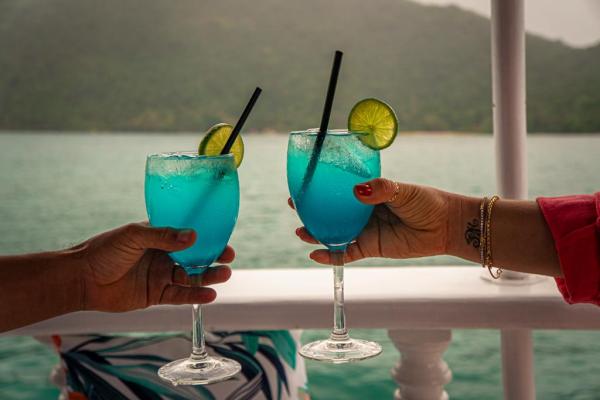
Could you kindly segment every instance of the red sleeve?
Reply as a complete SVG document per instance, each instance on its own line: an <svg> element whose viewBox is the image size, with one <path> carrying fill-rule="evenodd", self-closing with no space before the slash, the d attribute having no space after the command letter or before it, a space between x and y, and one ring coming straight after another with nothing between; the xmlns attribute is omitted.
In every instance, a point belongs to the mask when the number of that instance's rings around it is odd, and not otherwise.
<svg viewBox="0 0 600 400"><path fill-rule="evenodd" d="M537 201L552 234L563 274L563 278L556 278L557 286L567 303L592 303L600 306L600 192L593 195L580 195L550 198L539 197Z"/></svg>

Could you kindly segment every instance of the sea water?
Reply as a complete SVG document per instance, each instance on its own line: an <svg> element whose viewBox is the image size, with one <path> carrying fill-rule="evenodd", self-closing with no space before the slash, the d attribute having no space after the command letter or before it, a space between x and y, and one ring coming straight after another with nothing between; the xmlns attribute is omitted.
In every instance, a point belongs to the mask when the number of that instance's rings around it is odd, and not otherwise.
<svg viewBox="0 0 600 400"><path fill-rule="evenodd" d="M196 148L202 135L165 133L115 133L109 134L45 132L41 133L7 132L0 135L0 226L0 253L9 254L50 250L72 246L98 233L129 222L147 220L144 197L144 169L147 153ZM287 206L289 191L286 181L287 134L245 135L245 158L239 170L241 197L239 218L229 243L236 249L236 259L232 264L233 270L252 268L319 268L307 255L319 246L305 244L296 237L293 230L302 224L296 213ZM490 195L496 192L495 179L494 141L490 134L407 134L401 131L392 146L380 152L383 177L426 185L474 196ZM537 330L533 332L537 398L547 400L596 400L600 391L600 331ZM562 134L543 135L535 134L528 137L529 198L576 193L591 193L600 189L597 160L600 153L600 135ZM381 356L360 363L334 366L310 361L306 362L312 399L318 400L391 399L396 386L389 372L400 356L384 330L355 330L355 336L377 341L385 349ZM499 332L495 330L457 330L452 331L452 341L444 357L453 373L453 381L445 387L451 398L463 400L502 399L502 387ZM47 378L58 359L53 350L28 337L2 337L0 341L0 400L57 399L58 391ZM408 260L365 259L345 267L469 264L461 259L447 257L428 257ZM324 337L329 332L306 330L301 338L304 343ZM474 274L480 273L480 266L472 264Z"/></svg>

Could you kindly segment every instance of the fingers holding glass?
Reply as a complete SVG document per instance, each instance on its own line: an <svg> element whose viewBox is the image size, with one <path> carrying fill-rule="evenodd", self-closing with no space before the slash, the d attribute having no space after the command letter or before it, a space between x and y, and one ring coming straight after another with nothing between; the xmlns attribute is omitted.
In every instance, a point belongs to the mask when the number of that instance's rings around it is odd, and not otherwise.
<svg viewBox="0 0 600 400"><path fill-rule="evenodd" d="M173 305L194 304L205 304L214 301L217 295L214 289L203 287L191 287L175 285L169 285L164 288L158 304L169 304Z"/></svg>
<svg viewBox="0 0 600 400"><path fill-rule="evenodd" d="M196 287L205 286L227 282L231 276L232 272L229 266L223 265L213 267L209 268L202 274L189 276L185 271L185 270L177 266L173 266L172 278L170 284L181 286Z"/></svg>
<svg viewBox="0 0 600 400"><path fill-rule="evenodd" d="M226 246L226 247L222 253L216 261L222 263L230 263L234 260L235 256L235 252L233 248L230 246Z"/></svg>
<svg viewBox="0 0 600 400"><path fill-rule="evenodd" d="M358 243L352 243L347 246L346 251L344 255L344 263L348 263L360 260L366 257L360 247ZM333 261L331 256L331 252L325 249L320 249L314 251L310 253L309 257L316 262L320 264L329 265L333 265Z"/></svg>
<svg viewBox="0 0 600 400"><path fill-rule="evenodd" d="M302 240L307 243L312 244L320 244L320 242L313 237L306 229L305 227L301 227L296 229L295 234Z"/></svg>

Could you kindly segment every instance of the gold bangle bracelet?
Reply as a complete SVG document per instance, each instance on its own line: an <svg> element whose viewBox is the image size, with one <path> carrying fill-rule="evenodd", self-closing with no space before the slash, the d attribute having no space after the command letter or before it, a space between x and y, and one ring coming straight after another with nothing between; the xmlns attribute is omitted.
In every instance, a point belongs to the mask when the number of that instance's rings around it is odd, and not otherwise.
<svg viewBox="0 0 600 400"><path fill-rule="evenodd" d="M494 268L493 262L492 247L492 214L495 203L499 200L499 196L495 195L490 200L487 206L487 212L485 226L485 247L484 266L486 266L490 274L493 279L498 279L501 275L503 271L501 267L497 267L495 272L491 269Z"/></svg>

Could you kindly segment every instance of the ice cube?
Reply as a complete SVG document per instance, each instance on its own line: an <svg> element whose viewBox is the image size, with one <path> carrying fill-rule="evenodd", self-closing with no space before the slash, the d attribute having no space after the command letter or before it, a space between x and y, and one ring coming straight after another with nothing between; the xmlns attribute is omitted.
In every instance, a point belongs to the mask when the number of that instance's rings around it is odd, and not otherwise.
<svg viewBox="0 0 600 400"><path fill-rule="evenodd" d="M376 171L371 171L366 161L375 156L372 150L362 144L356 136L352 135L328 134L325 139L319 157L319 163L326 163L347 172L361 177L368 178L372 177ZM313 152L317 137L315 129L315 134L293 134L292 141L291 151L301 153L310 158Z"/></svg>
<svg viewBox="0 0 600 400"><path fill-rule="evenodd" d="M365 152L361 143L357 143L353 141L337 140L328 140L326 138L322 149L319 161L334 166L347 172L365 178L369 178L373 176L374 172L369 169L369 167L365 161L373 157L373 154Z"/></svg>

